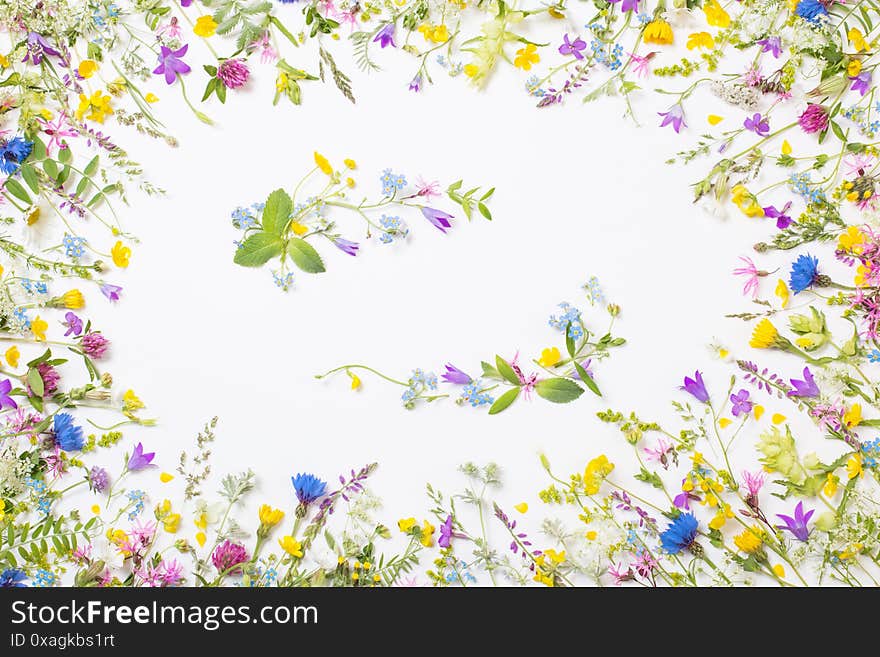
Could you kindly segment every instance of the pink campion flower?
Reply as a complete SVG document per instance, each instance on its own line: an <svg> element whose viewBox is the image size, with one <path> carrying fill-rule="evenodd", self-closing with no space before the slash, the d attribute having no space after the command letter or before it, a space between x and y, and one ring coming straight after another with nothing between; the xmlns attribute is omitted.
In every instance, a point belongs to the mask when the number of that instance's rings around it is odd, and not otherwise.
<svg viewBox="0 0 880 657"><path fill-rule="evenodd" d="M684 112L681 104L677 103L669 108L666 112L658 112L659 116L663 117L660 127L671 125L676 133L680 133L681 127L687 125L684 121Z"/></svg>
<svg viewBox="0 0 880 657"><path fill-rule="evenodd" d="M753 473L743 470L742 474L745 488L747 493L747 497L756 499L765 482L765 474L762 470L758 470Z"/></svg>
<svg viewBox="0 0 880 657"><path fill-rule="evenodd" d="M249 53L260 52L260 59L261 63L265 64L276 61L279 57L278 53L271 44L269 38L269 32L267 31L261 35L261 37L251 43L247 48Z"/></svg>
<svg viewBox="0 0 880 657"><path fill-rule="evenodd" d="M759 282L759 278L768 275L768 272L758 270L751 258L744 256L738 257L744 262L746 266L737 268L733 270L733 274L739 276L744 276L746 279L743 288L743 295L751 295L753 299L757 297Z"/></svg>
<svg viewBox="0 0 880 657"><path fill-rule="evenodd" d="M539 379L537 373L532 373L527 378L518 364L519 352L516 352L515 356L509 363L516 374L519 380L523 394L525 400L530 401L532 392Z"/></svg>
<svg viewBox="0 0 880 657"><path fill-rule="evenodd" d="M744 75L744 81L747 86L752 87L756 87L760 85L763 80L763 75L759 65L754 65L749 67Z"/></svg>
<svg viewBox="0 0 880 657"><path fill-rule="evenodd" d="M50 454L45 457L45 461L47 466L47 471L55 478L61 477L67 470L67 462L61 458L61 450L58 445L54 445L53 453Z"/></svg>
<svg viewBox="0 0 880 657"><path fill-rule="evenodd" d="M658 562L646 550L636 557L633 564L636 574L645 579L653 579L653 571L658 566Z"/></svg>
<svg viewBox="0 0 880 657"><path fill-rule="evenodd" d="M668 468L669 463L671 459L678 460L673 448L673 444L664 437L660 437L657 441L656 447L647 447L643 448L647 460L657 462L662 464L664 468Z"/></svg>
<svg viewBox="0 0 880 657"><path fill-rule="evenodd" d="M423 197L429 200L432 198L441 196L438 181L434 181L428 182L419 177L416 182L416 192L415 196Z"/></svg>
<svg viewBox="0 0 880 657"><path fill-rule="evenodd" d="M169 587L177 586L183 579L183 566L175 559L170 560L163 560L157 568L162 581L162 586Z"/></svg>
<svg viewBox="0 0 880 657"><path fill-rule="evenodd" d="M843 172L845 177L865 176L865 172L873 169L878 160L872 155L864 153L859 153L846 156L843 161L842 166Z"/></svg>
<svg viewBox="0 0 880 657"><path fill-rule="evenodd" d="M67 147L61 140L62 137L75 137L78 133L68 127L67 117L62 111L52 122L40 117L36 120L41 124L41 131L50 137L46 144L47 154L51 155L53 147L57 147L60 150Z"/></svg>
<svg viewBox="0 0 880 657"><path fill-rule="evenodd" d="M157 36L165 37L169 40L178 40L181 38L182 34L177 18L173 17L170 22L159 27L156 32Z"/></svg>
<svg viewBox="0 0 880 657"><path fill-rule="evenodd" d="M630 61L633 62L632 69L633 73L638 77L647 77L651 74L650 65L650 61L656 56L657 52L652 51L643 56L640 56L634 53L629 53Z"/></svg>
<svg viewBox="0 0 880 657"><path fill-rule="evenodd" d="M614 564L608 569L609 574L613 577L615 586L620 586L620 584L627 581L631 581L636 579L632 570L628 565L624 570L624 565L622 564Z"/></svg>

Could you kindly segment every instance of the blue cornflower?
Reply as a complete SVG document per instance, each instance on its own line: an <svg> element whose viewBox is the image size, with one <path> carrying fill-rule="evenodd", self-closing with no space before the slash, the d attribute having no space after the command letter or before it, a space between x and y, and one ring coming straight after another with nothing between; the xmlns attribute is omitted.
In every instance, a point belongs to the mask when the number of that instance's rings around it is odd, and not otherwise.
<svg viewBox="0 0 880 657"><path fill-rule="evenodd" d="M28 578L27 574L22 570L17 568L7 568L0 573L0 588L22 588L27 586L23 582Z"/></svg>
<svg viewBox="0 0 880 657"><path fill-rule="evenodd" d="M62 240L62 245L64 246L66 256L74 259L78 259L84 255L86 239L82 237L74 236L69 234L65 234Z"/></svg>
<svg viewBox="0 0 880 657"><path fill-rule="evenodd" d="M673 519L665 531L660 534L661 545L664 550L670 554L677 554L682 551L689 548L694 542L697 533L698 521L692 513L679 514L679 516Z"/></svg>
<svg viewBox="0 0 880 657"><path fill-rule="evenodd" d="M819 24L822 17L827 16L828 12L824 4L819 0L800 0L796 6L795 13L800 17L814 24Z"/></svg>
<svg viewBox="0 0 880 657"><path fill-rule="evenodd" d="M60 413L54 416L54 432L55 444L65 451L76 451L81 449L84 443L83 432L82 428L74 424L72 415L66 413Z"/></svg>
<svg viewBox="0 0 880 657"><path fill-rule="evenodd" d="M300 507L303 509L325 494L327 483L311 474L299 473L291 479L296 496L300 503Z"/></svg>
<svg viewBox="0 0 880 657"><path fill-rule="evenodd" d="M800 255L792 265L790 275L789 286L795 294L803 291L815 284L818 278L818 257L807 255Z"/></svg>
<svg viewBox="0 0 880 657"><path fill-rule="evenodd" d="M34 585L38 587L49 587L53 586L56 580L55 574L48 570L39 568L34 579Z"/></svg>
<svg viewBox="0 0 880 657"><path fill-rule="evenodd" d="M13 174L20 168L21 164L32 152L33 142L28 141L21 137L16 136L8 140L0 140L0 172L9 175Z"/></svg>

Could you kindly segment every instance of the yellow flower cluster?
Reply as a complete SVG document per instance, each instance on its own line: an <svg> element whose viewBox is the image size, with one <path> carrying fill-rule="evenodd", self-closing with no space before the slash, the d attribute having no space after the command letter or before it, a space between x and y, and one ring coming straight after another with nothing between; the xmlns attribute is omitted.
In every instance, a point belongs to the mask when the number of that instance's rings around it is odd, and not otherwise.
<svg viewBox="0 0 880 657"><path fill-rule="evenodd" d="M111 96L103 94L99 89L89 97L81 93L79 97L80 103L75 113L76 119L81 120L85 119L104 124L106 116L115 113L111 106Z"/></svg>
<svg viewBox="0 0 880 657"><path fill-rule="evenodd" d="M740 184L733 187L731 191L732 193L732 200L746 216L751 217L764 217L764 212L763 207L759 204L756 197L749 192L745 186Z"/></svg>
<svg viewBox="0 0 880 657"><path fill-rule="evenodd" d="M587 494L594 495L598 493L602 482L614 469L614 464L610 462L605 455L600 455L589 462L586 467L583 480L585 490Z"/></svg>

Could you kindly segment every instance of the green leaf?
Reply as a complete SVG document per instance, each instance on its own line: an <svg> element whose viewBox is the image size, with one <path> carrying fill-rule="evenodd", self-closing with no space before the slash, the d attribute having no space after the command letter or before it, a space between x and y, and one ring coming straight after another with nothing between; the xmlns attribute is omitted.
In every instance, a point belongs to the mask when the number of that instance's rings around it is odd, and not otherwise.
<svg viewBox="0 0 880 657"><path fill-rule="evenodd" d="M30 197L25 189L16 179L8 178L5 183L5 189L8 193L27 204L30 205L31 201Z"/></svg>
<svg viewBox="0 0 880 657"><path fill-rule="evenodd" d="M293 207L292 201L289 195L282 189L278 189L270 193L267 199L262 214L261 220L263 231L281 236L288 224Z"/></svg>
<svg viewBox="0 0 880 657"><path fill-rule="evenodd" d="M88 176L92 176L98 171L99 165L99 156L95 155L92 159L87 165L84 170L84 174Z"/></svg>
<svg viewBox="0 0 880 657"><path fill-rule="evenodd" d="M71 149L67 148L62 148L64 149L59 149L58 156L58 160L63 164L69 164L72 159L72 154Z"/></svg>
<svg viewBox="0 0 880 657"><path fill-rule="evenodd" d="M45 144L38 138L33 139L33 147L31 155L29 160L44 160L47 154L47 150Z"/></svg>
<svg viewBox="0 0 880 657"><path fill-rule="evenodd" d="M33 167L29 164L25 164L20 168L21 175L25 182L34 194L39 194L39 183L37 175Z"/></svg>
<svg viewBox="0 0 880 657"><path fill-rule="evenodd" d="M512 384L517 386L521 385L520 380L515 371L502 357L496 355L496 368L503 378Z"/></svg>
<svg viewBox="0 0 880 657"><path fill-rule="evenodd" d="M42 164L44 170L48 176L54 180L58 177L58 169L57 165L55 161L51 159L45 159Z"/></svg>
<svg viewBox="0 0 880 657"><path fill-rule="evenodd" d="M484 361L481 361L481 366L483 374L483 377L497 379L501 378L499 373L495 367Z"/></svg>
<svg viewBox="0 0 880 657"><path fill-rule="evenodd" d="M290 238L287 249L288 253L298 268L307 273L321 273L326 271L321 257L311 244L304 240L299 238Z"/></svg>
<svg viewBox="0 0 880 657"><path fill-rule="evenodd" d="M565 327L565 335L566 349L569 356L574 360L575 352L575 342L570 333L571 322L568 322Z"/></svg>
<svg viewBox="0 0 880 657"><path fill-rule="evenodd" d="M514 387L509 390L499 397L492 405L489 410L489 415L497 414L508 408L518 397L521 389L518 387Z"/></svg>
<svg viewBox="0 0 880 657"><path fill-rule="evenodd" d="M584 368L580 364L575 361L573 363L582 381L586 386L589 389L598 396L602 396L600 390L594 380Z"/></svg>
<svg viewBox="0 0 880 657"><path fill-rule="evenodd" d="M263 265L271 259L278 256L282 253L284 244L279 236L260 231L248 236L235 253L234 262L239 265L247 267L255 267Z"/></svg>
<svg viewBox="0 0 880 657"><path fill-rule="evenodd" d="M578 398L583 392L582 388L572 381L564 378L550 378L538 382L535 386L535 390L539 396L553 403L568 403Z"/></svg>
<svg viewBox="0 0 880 657"><path fill-rule="evenodd" d="M491 213L488 208L483 202L479 202L477 206L479 211L483 217L490 221L492 220Z"/></svg>

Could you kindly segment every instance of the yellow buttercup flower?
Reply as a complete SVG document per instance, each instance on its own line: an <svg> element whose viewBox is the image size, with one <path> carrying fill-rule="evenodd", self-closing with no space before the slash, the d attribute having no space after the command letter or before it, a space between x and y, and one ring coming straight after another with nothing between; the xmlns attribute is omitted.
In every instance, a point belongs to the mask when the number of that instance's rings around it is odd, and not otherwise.
<svg viewBox="0 0 880 657"><path fill-rule="evenodd" d="M325 174L329 176L333 174L333 169L329 162L327 158L317 152L314 152L314 160L318 168Z"/></svg>
<svg viewBox="0 0 880 657"><path fill-rule="evenodd" d="M94 61L90 59L86 59L81 62L78 66L77 71L79 75L84 79L90 78L95 72L98 68L98 64Z"/></svg>
<svg viewBox="0 0 880 657"><path fill-rule="evenodd" d="M357 168L357 166L355 160L348 158L343 160L343 162L345 166L349 169L353 170Z"/></svg>
<svg viewBox="0 0 880 657"><path fill-rule="evenodd" d="M749 343L751 347L755 348L764 349L773 347L776 343L778 338L778 331L769 319L764 318L756 326L753 332L752 337Z"/></svg>
<svg viewBox="0 0 880 657"><path fill-rule="evenodd" d="M594 495L598 493L602 482L614 469L614 464L610 462L605 455L600 455L589 462L586 467L583 478L585 490L589 495Z"/></svg>
<svg viewBox="0 0 880 657"><path fill-rule="evenodd" d="M721 6L718 0L711 0L703 5L703 9L706 16L707 22L710 26L725 28L729 27L731 20L729 15Z"/></svg>
<svg viewBox="0 0 880 657"><path fill-rule="evenodd" d="M20 352L17 346L13 346L6 350L4 356L9 365L14 368L18 366L20 356Z"/></svg>
<svg viewBox="0 0 880 657"><path fill-rule="evenodd" d="M858 28L854 27L849 30L847 35L856 52L869 51L869 46L862 33Z"/></svg>
<svg viewBox="0 0 880 657"><path fill-rule="evenodd" d="M673 32L669 23L662 19L657 18L648 23L645 27L643 33L643 42L660 45L668 45L673 43Z"/></svg>
<svg viewBox="0 0 880 657"><path fill-rule="evenodd" d="M707 32L699 32L690 34L686 43L687 50L702 49L713 49L715 45L712 35Z"/></svg>
<svg viewBox="0 0 880 657"><path fill-rule="evenodd" d="M103 94L99 89L89 97L81 93L79 97L80 103L74 114L78 120L88 119L100 123L104 122L106 116L114 112L111 106L111 96Z"/></svg>
<svg viewBox="0 0 880 657"><path fill-rule="evenodd" d="M859 425L862 420L862 409L860 403L854 403L846 412L843 417L843 421L847 428L851 429Z"/></svg>
<svg viewBox="0 0 880 657"><path fill-rule="evenodd" d="M435 527L427 520L423 521L423 526L421 530L421 537L420 541L424 547L431 547L433 544L433 535L435 531Z"/></svg>
<svg viewBox="0 0 880 657"><path fill-rule="evenodd" d="M260 523L268 527L272 527L278 524L284 517L284 511L274 508L266 504L260 506L258 513Z"/></svg>
<svg viewBox="0 0 880 657"><path fill-rule="evenodd" d="M710 114L707 118L708 123L713 126L719 124L722 120L723 122L723 117L714 114Z"/></svg>
<svg viewBox="0 0 880 657"><path fill-rule="evenodd" d="M763 532L761 528L756 525L752 528L748 528L738 535L734 537L734 544L742 551L749 554L754 554L760 549L763 543Z"/></svg>
<svg viewBox="0 0 880 657"><path fill-rule="evenodd" d="M193 30L196 35L205 38L207 38L215 34L218 24L212 17L211 15L202 15L196 21Z"/></svg>
<svg viewBox="0 0 880 657"><path fill-rule="evenodd" d="M101 509L99 505L95 504L91 508L92 513L96 515L100 514Z"/></svg>
<svg viewBox="0 0 880 657"><path fill-rule="evenodd" d="M304 555L302 549L302 544L291 536L287 535L278 541L282 549L289 555L296 558L302 558Z"/></svg>
<svg viewBox="0 0 880 657"><path fill-rule="evenodd" d="M362 383L361 379L355 374L349 371L347 373L351 380L351 390L357 390L361 387Z"/></svg>
<svg viewBox="0 0 880 657"><path fill-rule="evenodd" d="M471 63L464 66L463 70L466 76L472 78L476 77L479 72L479 67L476 65Z"/></svg>
<svg viewBox="0 0 880 657"><path fill-rule="evenodd" d="M516 67L526 71L530 70L532 66L540 61L540 56L537 52L537 47L533 44L528 44L524 47L516 51L516 55L514 59L514 64Z"/></svg>
<svg viewBox="0 0 880 657"><path fill-rule="evenodd" d="M526 502L522 502L515 505L514 504L514 509L518 511L520 513L525 514L528 510L528 505Z"/></svg>
<svg viewBox="0 0 880 657"><path fill-rule="evenodd" d="M857 76L861 72L862 66L861 60L857 59L851 59L848 64L846 71L848 76L853 77Z"/></svg>
<svg viewBox="0 0 880 657"><path fill-rule="evenodd" d="M864 472L863 467L862 456L858 453L854 453L847 459L846 467L849 479L851 480L862 476Z"/></svg>
<svg viewBox="0 0 880 657"><path fill-rule="evenodd" d="M83 294L77 289L71 289L62 295L61 300L65 308L72 309L79 309L84 307L85 301Z"/></svg>
<svg viewBox="0 0 880 657"><path fill-rule="evenodd" d="M552 367L561 360L561 354L558 348L553 347L542 350L541 356L538 360L539 364L544 367Z"/></svg>
<svg viewBox="0 0 880 657"><path fill-rule="evenodd" d="M131 249L123 244L121 241L117 241L114 245L111 250L112 259L115 265L121 268L125 268L128 267L131 255Z"/></svg>
<svg viewBox="0 0 880 657"><path fill-rule="evenodd" d="M6 68L10 65L9 61L7 57L1 54L0 55L0 68Z"/></svg>
<svg viewBox="0 0 880 657"><path fill-rule="evenodd" d="M416 519L412 517L409 518L398 520L398 526L401 532L408 533L417 523Z"/></svg>
<svg viewBox="0 0 880 657"><path fill-rule="evenodd" d="M46 341L46 333L45 333L48 328L48 324L38 316L31 322L31 330L36 338L40 341Z"/></svg>
<svg viewBox="0 0 880 657"><path fill-rule="evenodd" d="M790 291L787 284L783 279L779 279L776 287L774 292L776 296L780 299L782 308L786 308L789 302L790 298Z"/></svg>

